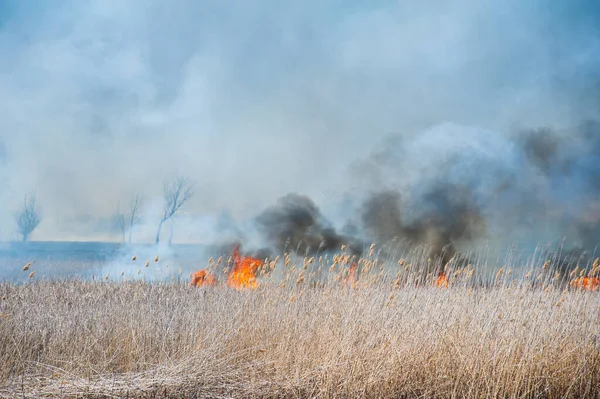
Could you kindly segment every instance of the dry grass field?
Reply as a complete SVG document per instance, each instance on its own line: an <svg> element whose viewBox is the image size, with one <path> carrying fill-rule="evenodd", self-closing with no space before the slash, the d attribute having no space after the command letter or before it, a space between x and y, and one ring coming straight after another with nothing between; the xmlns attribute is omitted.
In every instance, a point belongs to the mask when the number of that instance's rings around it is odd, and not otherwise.
<svg viewBox="0 0 600 399"><path fill-rule="evenodd" d="M232 284L232 259L211 260L206 272L215 276L211 283L198 287L180 283L133 281L38 281L34 276L24 284L0 283L0 398L90 397L172 398L356 398L591 398L600 397L600 294L595 286L582 284L578 278L598 273L598 262L570 271L567 282L553 264L541 262L523 270L500 269L484 281L477 266L447 264L443 274L428 273L427 258L412 264L403 259L379 262L374 253L356 260L345 254L328 257L303 258L287 257L262 263L256 270L256 286Z"/></svg>

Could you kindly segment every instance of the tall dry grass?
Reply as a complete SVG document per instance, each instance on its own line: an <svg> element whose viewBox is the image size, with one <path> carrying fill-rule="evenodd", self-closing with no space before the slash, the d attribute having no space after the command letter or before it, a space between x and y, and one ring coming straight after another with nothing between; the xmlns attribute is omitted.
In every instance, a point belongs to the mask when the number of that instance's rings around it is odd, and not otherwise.
<svg viewBox="0 0 600 399"><path fill-rule="evenodd" d="M278 271L264 274L259 290L237 291L221 285L201 289L177 283L53 281L30 281L22 286L0 282L0 397L324 397L401 397L510 398L514 397L573 398L600 397L600 294L570 287L545 263L519 273L496 270L490 283L474 283L473 268L449 266L450 286L446 289L433 287L430 280L420 278L417 271L429 270L400 260L379 267L375 254L360 261L360 274L354 287L343 284L349 258L332 260L280 258Z"/></svg>

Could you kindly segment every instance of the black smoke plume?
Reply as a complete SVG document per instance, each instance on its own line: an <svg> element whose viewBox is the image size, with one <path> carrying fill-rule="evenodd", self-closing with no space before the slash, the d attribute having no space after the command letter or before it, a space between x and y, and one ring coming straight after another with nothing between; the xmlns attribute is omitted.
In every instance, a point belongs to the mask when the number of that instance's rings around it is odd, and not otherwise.
<svg viewBox="0 0 600 399"><path fill-rule="evenodd" d="M557 166L565 171L568 171L568 164L565 163L566 160L559 160L560 148L565 144L561 138L557 137L555 133L550 128L541 128L522 131L520 135L516 137L516 141L521 147L523 152L531 164L545 174L549 174L554 168L555 170Z"/></svg>
<svg viewBox="0 0 600 399"><path fill-rule="evenodd" d="M537 197L530 190L525 190L520 195L538 199L529 209L534 217L533 224L540 226L550 223L556 223L558 231L575 239L570 250L580 252L593 251L600 241L600 122L589 121L569 130L558 131L547 128L525 131L521 133L521 139L517 141L531 167L538 172L538 177L547 188L544 199ZM536 212L532 209L545 209L545 213ZM524 209L517 209L522 214Z"/></svg>
<svg viewBox="0 0 600 399"><path fill-rule="evenodd" d="M292 193L279 199L277 203L264 211L257 217L256 222L259 230L273 247L279 252L286 251L312 254L318 252L324 252L338 250L343 245L347 245L349 250L355 254L360 254L360 245L355 244L350 237L339 234L324 217L314 202L306 196Z"/></svg>
<svg viewBox="0 0 600 399"><path fill-rule="evenodd" d="M478 207L475 203L469 190L464 187L450 184L441 183L434 186L423 196L418 215L410 220L403 217L402 202L400 194L394 191L385 191L376 193L366 200L363 206L361 218L364 226L377 238L386 242L395 238L405 239L417 244L423 243L429 245L432 256L441 257L441 261L445 263L456 254L456 242L468 241L481 236L485 233L485 220Z"/></svg>
<svg viewBox="0 0 600 399"><path fill-rule="evenodd" d="M396 238L416 245L425 244L430 248L430 256L443 263L454 257L463 259L457 252L464 247L473 248L486 239L502 241L505 246L524 238L526 247L543 241L558 244L565 237L571 239L563 254L592 253L600 240L600 123L588 122L572 129L558 130L549 128L523 129L511 134L494 133L493 138L456 125L442 127L415 137L397 137L387 140L385 149L368 159L368 176L377 176L380 187L361 200L358 194L349 193L357 206L344 206L345 228L339 231L328 221L312 199L306 196L292 193L280 198L277 203L267 208L253 222L272 252L280 253L284 251L311 254L337 250L344 244L355 254L360 254L365 242L385 243ZM365 185L354 193L368 192L369 186Z"/></svg>
<svg viewBox="0 0 600 399"><path fill-rule="evenodd" d="M434 254L445 252L444 258L453 257L458 243L470 245L481 239L491 238L507 244L514 241L525 240L526 245L535 244L534 240L558 244L563 238L567 238L566 252L593 252L600 241L600 122L591 121L566 129L543 128L522 129L509 134L482 131L454 125L437 127L420 135L389 140L386 148L368 159L363 170L384 189L373 189L373 193L362 205L360 218L367 230L381 240L388 240L397 237L430 245Z"/></svg>

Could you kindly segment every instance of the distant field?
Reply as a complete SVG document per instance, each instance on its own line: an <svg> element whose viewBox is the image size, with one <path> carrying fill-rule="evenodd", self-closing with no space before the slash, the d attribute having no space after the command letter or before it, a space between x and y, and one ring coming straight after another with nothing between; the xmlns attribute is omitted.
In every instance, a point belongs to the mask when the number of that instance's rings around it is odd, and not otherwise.
<svg viewBox="0 0 600 399"><path fill-rule="evenodd" d="M132 281L38 281L35 277L22 284L0 283L0 397L128 397L132 398L169 397L250 397L329 398L352 397L561 398L600 397L600 292L566 283L552 263L533 264L527 270L497 269L484 285L478 265L446 265L447 287L433 275L427 274L427 258L413 264L401 260L378 262L377 253L357 260L357 275L350 273L352 259L344 254L330 258L283 257L276 262L266 263L257 273L258 289L235 289L225 284L226 259L210 261L207 271L215 274L216 284L205 287L190 287L188 276L179 283ZM580 266L570 272L569 278L592 273L598 262L586 269ZM158 268L161 260L150 266Z"/></svg>

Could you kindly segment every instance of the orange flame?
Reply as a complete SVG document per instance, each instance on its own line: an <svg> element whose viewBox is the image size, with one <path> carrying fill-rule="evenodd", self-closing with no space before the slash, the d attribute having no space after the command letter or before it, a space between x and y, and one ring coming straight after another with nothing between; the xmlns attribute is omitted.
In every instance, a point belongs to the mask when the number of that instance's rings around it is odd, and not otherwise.
<svg viewBox="0 0 600 399"><path fill-rule="evenodd" d="M196 272L195 272L192 278L191 284L189 285L198 287L203 286L210 286L214 285L216 281L215 280L212 274L208 273L206 269L202 269Z"/></svg>
<svg viewBox="0 0 600 399"><path fill-rule="evenodd" d="M343 282L347 285L354 287L356 283L357 277L357 264L355 261L351 266L349 270L348 275Z"/></svg>
<svg viewBox="0 0 600 399"><path fill-rule="evenodd" d="M236 246L233 253L233 262L234 262L232 271L228 274L227 285L237 289L247 288L256 289L258 285L256 278L256 273L259 267L263 265L263 261L256 258L240 256L238 247Z"/></svg>
<svg viewBox="0 0 600 399"><path fill-rule="evenodd" d="M440 272L435 282L435 287L442 288L447 288L448 286L448 280L446 275L444 272Z"/></svg>
<svg viewBox="0 0 600 399"><path fill-rule="evenodd" d="M600 279L597 277L580 277L573 279L570 283L571 287L579 288L583 290L593 291L597 291L600 286Z"/></svg>

